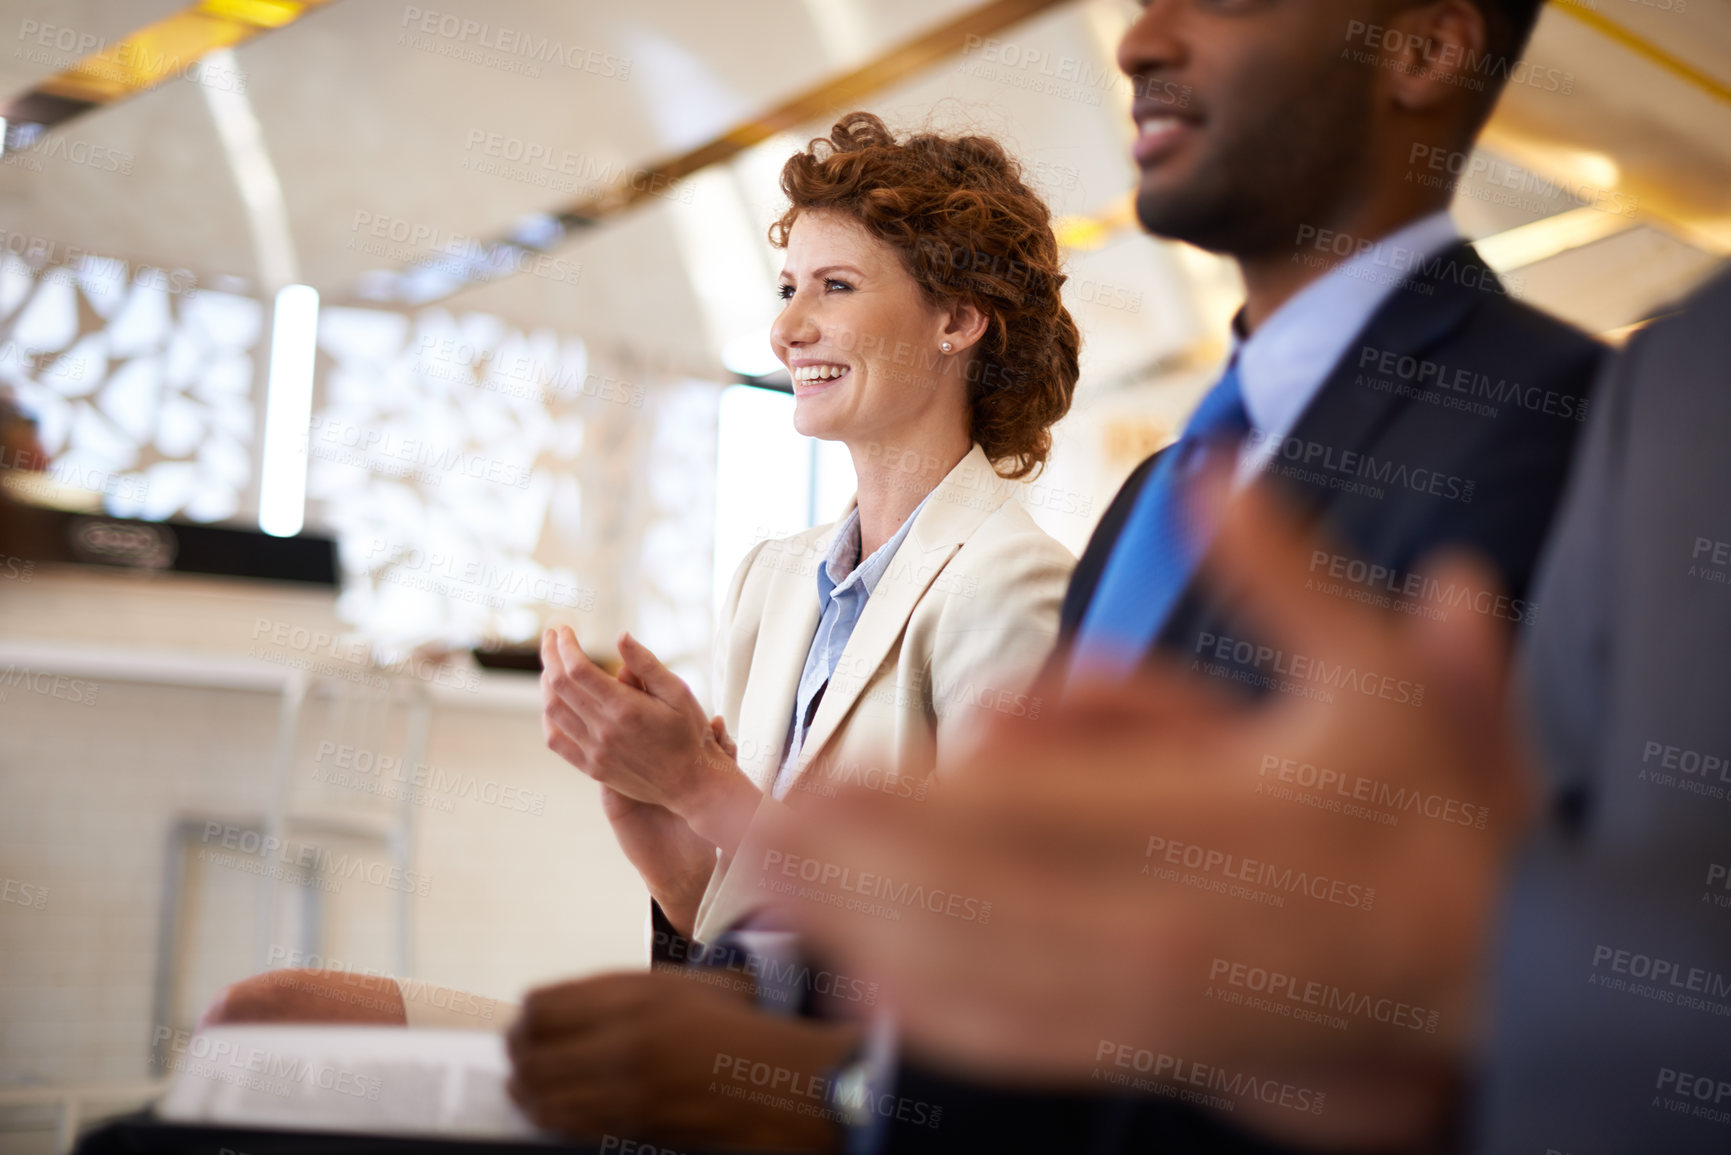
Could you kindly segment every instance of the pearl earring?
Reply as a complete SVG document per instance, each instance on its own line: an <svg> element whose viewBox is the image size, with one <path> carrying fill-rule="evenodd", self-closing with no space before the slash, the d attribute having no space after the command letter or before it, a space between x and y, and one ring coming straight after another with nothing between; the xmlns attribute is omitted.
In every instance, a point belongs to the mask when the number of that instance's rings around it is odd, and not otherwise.
<svg viewBox="0 0 1731 1155"><path fill-rule="evenodd" d="M948 341L941 342L941 350L947 354L953 352L953 347L952 343Z"/></svg>

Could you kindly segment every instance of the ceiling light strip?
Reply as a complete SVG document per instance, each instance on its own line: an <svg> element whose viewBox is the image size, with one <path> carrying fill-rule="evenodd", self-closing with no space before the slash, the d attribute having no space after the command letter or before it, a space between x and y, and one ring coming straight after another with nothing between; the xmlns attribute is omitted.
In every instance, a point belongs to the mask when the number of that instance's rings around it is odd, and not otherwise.
<svg viewBox="0 0 1731 1155"><path fill-rule="evenodd" d="M1474 242L1474 246L1487 266L1499 274L1505 274L1597 242L1633 229L1640 223L1637 219L1601 211L1591 206L1582 206L1484 237Z"/></svg>

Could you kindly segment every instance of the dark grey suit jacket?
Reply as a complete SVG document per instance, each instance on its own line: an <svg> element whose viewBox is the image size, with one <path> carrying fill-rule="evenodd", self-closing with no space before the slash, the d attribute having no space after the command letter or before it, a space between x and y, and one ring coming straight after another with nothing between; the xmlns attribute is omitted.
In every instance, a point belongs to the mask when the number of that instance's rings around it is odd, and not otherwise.
<svg viewBox="0 0 1731 1155"><path fill-rule="evenodd" d="M1527 690L1549 771L1549 821L1521 865L1506 912L1498 973L1497 1032L1485 1066L1481 1150L1499 1155L1731 1152L1731 372L1731 274L1691 298L1683 312L1641 332L1609 371L1536 586L1538 613L1524 660Z"/></svg>

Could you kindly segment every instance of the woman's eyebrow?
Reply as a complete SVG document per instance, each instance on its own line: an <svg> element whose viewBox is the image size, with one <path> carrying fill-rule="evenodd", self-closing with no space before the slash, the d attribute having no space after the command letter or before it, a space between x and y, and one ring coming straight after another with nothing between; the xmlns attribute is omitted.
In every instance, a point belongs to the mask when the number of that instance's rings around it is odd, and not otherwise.
<svg viewBox="0 0 1731 1155"><path fill-rule="evenodd" d="M821 278L829 274L839 272L850 273L856 277L861 278L865 277L863 271L853 266L845 264L832 264L810 271L809 276L814 279ZM784 268L779 275L778 280L783 283L790 282L796 279L793 273Z"/></svg>

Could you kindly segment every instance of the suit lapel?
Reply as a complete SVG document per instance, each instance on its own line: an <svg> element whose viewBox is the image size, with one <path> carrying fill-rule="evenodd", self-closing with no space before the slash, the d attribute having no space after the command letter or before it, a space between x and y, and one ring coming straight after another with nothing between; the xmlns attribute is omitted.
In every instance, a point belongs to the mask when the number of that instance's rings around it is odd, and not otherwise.
<svg viewBox="0 0 1731 1155"><path fill-rule="evenodd" d="M769 791L781 762L802 673L820 617L816 573L839 527L833 527L816 540L808 557L791 556L785 551L772 559L775 565L763 603L763 613L752 657L748 692L741 703L739 733L735 736L743 761L760 790Z"/></svg>
<svg viewBox="0 0 1731 1155"><path fill-rule="evenodd" d="M1483 286L1498 283L1470 245L1462 242L1443 251L1428 264L1426 274L1404 283L1383 303L1317 391L1282 444L1289 447L1319 446L1336 454L1368 452L1380 434L1412 400L1393 392L1359 387L1361 354L1368 350L1400 356L1421 356L1459 328L1478 305ZM1159 633L1156 650L1174 646L1187 649L1199 623L1216 620L1223 608L1199 577L1192 577ZM1295 483L1267 475L1254 484L1277 486L1286 504L1311 526L1319 522L1340 493L1325 486Z"/></svg>
<svg viewBox="0 0 1731 1155"><path fill-rule="evenodd" d="M1419 356L1459 328L1478 303L1476 292L1442 276L1448 269L1469 270L1473 276L1495 280L1470 245L1462 243L1440 253L1424 277L1402 285L1382 305L1325 380L1286 437L1285 446L1318 447L1336 454L1367 452L1381 432L1411 400L1394 392L1360 387L1361 365L1367 355ZM1319 485L1286 485L1281 487L1290 503L1312 520L1320 516L1339 492Z"/></svg>
<svg viewBox="0 0 1731 1155"><path fill-rule="evenodd" d="M799 769L800 775L825 749L903 633L912 612L947 563L984 520L1010 499L1011 484L1000 479L977 444L932 492L867 603L842 654L805 739ZM911 694L917 687L901 687Z"/></svg>
<svg viewBox="0 0 1731 1155"><path fill-rule="evenodd" d="M1162 454L1168 451L1168 447L1157 451L1138 465L1126 479L1102 516L1076 565L1066 592L1061 614L1060 629L1061 642L1054 655L1065 649L1077 630L1097 588L1105 567L1142 490L1152 475Z"/></svg>

